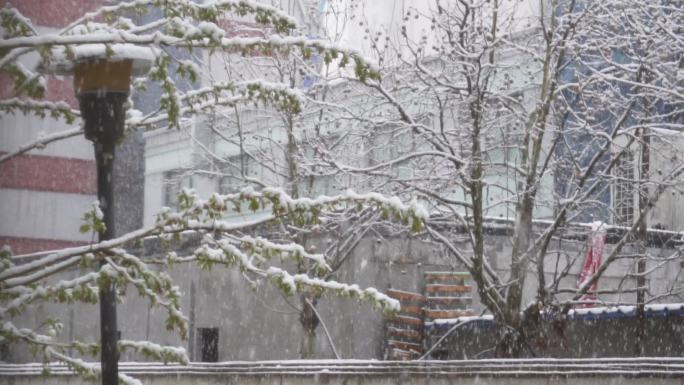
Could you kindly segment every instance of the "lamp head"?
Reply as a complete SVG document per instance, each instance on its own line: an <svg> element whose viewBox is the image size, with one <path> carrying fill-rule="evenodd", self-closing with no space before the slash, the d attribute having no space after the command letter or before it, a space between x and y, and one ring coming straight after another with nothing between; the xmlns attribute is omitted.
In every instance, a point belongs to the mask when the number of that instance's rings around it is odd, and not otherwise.
<svg viewBox="0 0 684 385"><path fill-rule="evenodd" d="M39 64L38 70L44 73L59 75L73 75L74 90L79 101L86 138L97 143L114 143L123 136L125 113L124 106L130 91L131 77L145 74L151 67L157 52L149 47L141 47L129 44L116 44L108 46L101 44L87 44L74 47L58 47L53 49L50 61L44 61Z"/></svg>

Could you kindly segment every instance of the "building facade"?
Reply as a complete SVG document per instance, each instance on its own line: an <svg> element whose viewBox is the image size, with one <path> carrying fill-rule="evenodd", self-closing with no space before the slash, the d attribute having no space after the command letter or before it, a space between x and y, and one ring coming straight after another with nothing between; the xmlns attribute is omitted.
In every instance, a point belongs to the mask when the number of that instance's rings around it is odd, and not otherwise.
<svg viewBox="0 0 684 385"><path fill-rule="evenodd" d="M78 232L84 214L96 199L96 180L94 154L92 144L79 135L13 157L0 164L0 244L9 246L15 255L85 244L91 241L91 235ZM30 115L1 113L0 121L0 156L10 154L25 145L46 137L77 128L77 123L70 124L61 119L45 118ZM36 0L20 1L8 0L2 5L14 7L34 22L40 32L55 32L79 16L102 5L104 1L75 1L60 0L48 2ZM79 109L70 78L46 76L45 101L65 103L72 109ZM0 98L5 99L15 98L13 81L6 73L0 73ZM38 60L37 55L23 55L20 62L28 68L36 67Z"/></svg>

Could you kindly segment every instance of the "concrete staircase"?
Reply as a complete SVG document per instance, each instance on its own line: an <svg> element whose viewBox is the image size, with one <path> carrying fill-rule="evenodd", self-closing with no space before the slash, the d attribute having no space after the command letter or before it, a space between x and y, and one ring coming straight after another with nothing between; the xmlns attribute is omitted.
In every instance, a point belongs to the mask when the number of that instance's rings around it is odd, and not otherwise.
<svg viewBox="0 0 684 385"><path fill-rule="evenodd" d="M449 319L469 316L473 316L474 313L471 308L472 304L472 287L466 283L470 278L469 273L459 272L424 272L425 290L426 299L424 324L432 325L440 319ZM436 343L443 335L447 330L440 328L424 328L424 344L427 350ZM446 351L445 347L439 347L431 352L430 356L434 358L442 357Z"/></svg>
<svg viewBox="0 0 684 385"><path fill-rule="evenodd" d="M401 305L401 310L395 317L386 320L386 358L390 360L410 360L419 357L423 354L424 316L424 311L425 297L421 294L392 289L387 291L387 295L399 301Z"/></svg>
<svg viewBox="0 0 684 385"><path fill-rule="evenodd" d="M443 335L439 332L427 333L425 327L426 323L431 324L439 319L450 318L455 318L475 315L470 308L472 303L471 286L465 283L470 277L468 273L458 272L440 272L425 272L423 276L425 285L423 294L391 289L386 292L391 297L400 301L401 311L393 318L386 320L386 359L393 360L409 360L418 358ZM431 353L432 357L440 357L440 349Z"/></svg>

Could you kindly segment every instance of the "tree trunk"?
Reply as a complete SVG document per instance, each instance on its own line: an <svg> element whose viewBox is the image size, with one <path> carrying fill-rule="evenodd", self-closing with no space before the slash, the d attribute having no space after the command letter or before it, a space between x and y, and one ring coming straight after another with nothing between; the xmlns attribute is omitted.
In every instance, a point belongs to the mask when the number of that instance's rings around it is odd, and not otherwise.
<svg viewBox="0 0 684 385"><path fill-rule="evenodd" d="M302 308L300 315L300 323L302 327L302 339L300 345L300 358L305 359L313 358L315 355L316 330L320 322L312 306L315 306L317 302L317 298L313 297L309 298L305 293L300 296L300 301Z"/></svg>
<svg viewBox="0 0 684 385"><path fill-rule="evenodd" d="M533 350L532 343L542 342L549 336L544 335L542 324L543 322L540 311L542 306L540 302L535 306L530 306L524 310L522 314L516 312L517 316L514 320L514 324L509 323L501 325L500 333L500 337L496 347L496 356L502 358L522 358L526 356L536 357L537 353Z"/></svg>
<svg viewBox="0 0 684 385"><path fill-rule="evenodd" d="M533 215L534 199L531 192L526 191L522 204L518 206L519 213L516 221L515 236L511 256L511 269L510 278L511 282L507 290L506 307L506 318L510 325L516 325L520 323L520 311L522 304L522 297L529 259L527 253L529 247L532 230L532 221Z"/></svg>
<svg viewBox="0 0 684 385"><path fill-rule="evenodd" d="M502 336L500 337L496 347L496 358L521 358L524 350L525 343L523 335L518 331L504 330Z"/></svg>

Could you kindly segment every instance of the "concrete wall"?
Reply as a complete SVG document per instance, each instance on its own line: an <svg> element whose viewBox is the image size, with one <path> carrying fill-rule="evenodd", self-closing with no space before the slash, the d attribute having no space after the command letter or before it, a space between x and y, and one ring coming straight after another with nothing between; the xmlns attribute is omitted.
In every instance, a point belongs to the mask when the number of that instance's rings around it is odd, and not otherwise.
<svg viewBox="0 0 684 385"><path fill-rule="evenodd" d="M268 281L252 286L236 271L217 266L211 271L203 271L194 266L176 266L170 273L183 294L182 310L190 320L190 329L214 327L219 329L219 361L291 359L299 358L299 343L302 335L297 312L292 306L299 306L297 297L284 298ZM384 240L369 237L361 241L347 262L334 277L338 281L357 284L361 287L374 287L382 291L392 288L418 292L423 292L423 273L427 271L446 270L462 271L454 261L446 257L439 246L409 238L392 238ZM319 302L318 309L342 358L383 358L384 334L382 314L369 305L325 295ZM157 343L186 347L192 360L200 360L192 333L190 340L183 341L175 334L164 329L164 311L150 307L148 301L139 298L135 289L130 288L123 304L119 306L119 325L124 339L149 340ZM61 339L67 341L77 336L88 342L98 340L98 308L94 305L42 304L26 310L20 318L12 320L19 327L37 326L48 316L60 318L65 325ZM661 266L647 282L652 294L669 285L681 285L679 261L673 260ZM486 249L492 265L505 276L510 246L508 237L492 235ZM599 289L614 287L622 281L624 289L632 287L634 282L622 277L634 267L629 263L617 262L599 282ZM14 344L3 358L10 362L24 362L34 360L25 347ZM319 358L334 358L323 330L319 326L316 351ZM536 293L536 276L530 270L525 288L524 303L534 300ZM556 246L571 254L582 255L583 242L565 242ZM576 262L560 287L574 287L581 262ZM188 239L182 244L170 244L173 250L194 250L197 239ZM547 279L552 279L556 267L555 257L547 261ZM157 246L146 245L146 255L164 252ZM474 291L473 308L478 315L483 309ZM672 253L672 249L652 249L654 255ZM623 294L620 300L627 304L633 301L632 294ZM617 299L617 295L599 295L606 301ZM558 262L562 269L567 261L562 257ZM123 360L140 359L125 354Z"/></svg>
<svg viewBox="0 0 684 385"><path fill-rule="evenodd" d="M274 375L260 376L235 376L221 377L213 375L206 376L199 374L180 377L173 374L167 375L143 376L139 378L145 385L173 385L181 383L196 385L216 385L220 384L241 385L311 385L315 384L338 385L451 385L455 383L462 385L545 385L549 384L564 385L680 385L684 383L680 378L660 378L624 377L617 375L604 377L588 376L567 378L547 377L542 378L513 375L509 377L493 377L485 376L461 377L430 377L423 375L398 375L390 377L374 377L347 375L341 376L332 376L316 374L293 376ZM20 377L0 378L0 383L8 385L68 385L92 384L93 382L71 377Z"/></svg>
<svg viewBox="0 0 684 385"><path fill-rule="evenodd" d="M288 303L299 306L297 297L284 298L268 281L253 287L236 271L217 266L211 271L203 271L193 266L178 266L170 273L183 294L182 310L190 319L192 328L219 327L219 360L293 359L299 357L298 349L301 336L298 314ZM334 278L338 281L357 284L361 287L375 287L382 291L391 287L421 292L422 272L445 268L446 264L432 246L422 245L415 241L406 239L390 243L379 242L373 239L364 239L356 249L353 256ZM384 337L382 313L363 303L327 296L319 301L319 311L331 333L340 356L347 358L382 358ZM118 310L122 338L150 340L157 343L184 346L190 353L194 348L189 341L181 341L179 336L164 329L164 311L150 308L147 301L139 298L135 289L131 288ZM65 326L61 339L67 341L75 335L88 341L96 341L98 337L98 307L93 305L77 305L45 304L29 309L19 318L12 321L20 327L35 327L49 316L61 319ZM24 362L34 360L25 346L13 345L5 359L11 362ZM319 327L317 345L320 358L334 358L323 332ZM197 354L190 359L200 359Z"/></svg>

